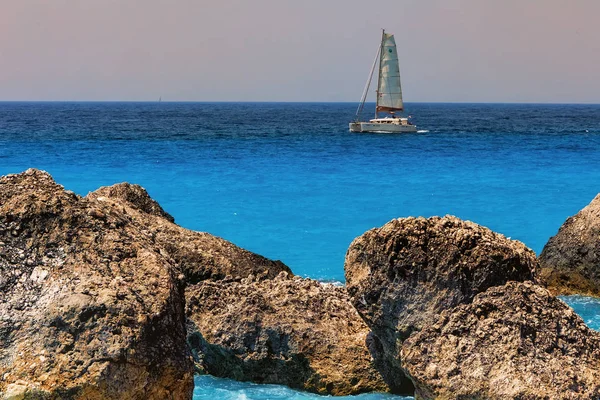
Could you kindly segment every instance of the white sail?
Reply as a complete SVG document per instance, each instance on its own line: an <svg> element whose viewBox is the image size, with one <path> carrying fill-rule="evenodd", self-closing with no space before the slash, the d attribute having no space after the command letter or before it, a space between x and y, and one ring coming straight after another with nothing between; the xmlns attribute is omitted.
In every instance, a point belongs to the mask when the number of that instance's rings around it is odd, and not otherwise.
<svg viewBox="0 0 600 400"><path fill-rule="evenodd" d="M403 106L398 57L395 40L392 34L383 33L380 56L380 70L378 83L377 100L377 111L403 111Z"/></svg>

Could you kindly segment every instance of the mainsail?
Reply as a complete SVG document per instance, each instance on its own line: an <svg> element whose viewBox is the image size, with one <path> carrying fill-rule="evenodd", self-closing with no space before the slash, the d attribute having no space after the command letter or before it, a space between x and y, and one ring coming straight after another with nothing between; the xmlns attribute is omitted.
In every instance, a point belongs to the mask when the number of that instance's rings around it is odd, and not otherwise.
<svg viewBox="0 0 600 400"><path fill-rule="evenodd" d="M377 96L376 111L403 111L403 106L398 57L394 35L383 32L380 55L379 74Z"/></svg>

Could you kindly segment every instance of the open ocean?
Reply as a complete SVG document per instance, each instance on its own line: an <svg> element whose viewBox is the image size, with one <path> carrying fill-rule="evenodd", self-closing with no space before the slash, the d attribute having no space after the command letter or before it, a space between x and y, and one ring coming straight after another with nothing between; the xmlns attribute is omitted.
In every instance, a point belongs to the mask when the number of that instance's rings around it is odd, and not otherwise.
<svg viewBox="0 0 600 400"><path fill-rule="evenodd" d="M345 250L355 237L396 217L452 214L473 221L522 242L539 254L547 240L556 233L563 221L587 205L600 190L600 105L472 104L409 103L406 108L420 131L415 134L364 134L348 132L348 122L354 117L355 103L20 103L0 102L0 175L20 172L32 166L50 172L58 183L82 195L104 185L125 181L142 185L184 227L216 234L240 246L289 265L296 274L326 281L344 281L343 265ZM312 399L318 396L295 392L280 386L250 384L199 376L194 399ZM595 330L600 328L600 301L574 295L565 299ZM372 394L357 397L362 400L399 397Z"/></svg>

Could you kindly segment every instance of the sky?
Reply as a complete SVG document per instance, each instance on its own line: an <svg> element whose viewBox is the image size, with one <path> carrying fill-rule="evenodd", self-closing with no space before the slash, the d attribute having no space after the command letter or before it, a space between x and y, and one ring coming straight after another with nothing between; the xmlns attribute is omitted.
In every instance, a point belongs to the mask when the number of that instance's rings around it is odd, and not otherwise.
<svg viewBox="0 0 600 400"><path fill-rule="evenodd" d="M405 102L515 102L600 103L600 1L596 0L352 0L0 0L0 100L69 101L154 101L161 97L165 101L359 101L381 37L381 29L394 34L399 48L401 75Z"/></svg>

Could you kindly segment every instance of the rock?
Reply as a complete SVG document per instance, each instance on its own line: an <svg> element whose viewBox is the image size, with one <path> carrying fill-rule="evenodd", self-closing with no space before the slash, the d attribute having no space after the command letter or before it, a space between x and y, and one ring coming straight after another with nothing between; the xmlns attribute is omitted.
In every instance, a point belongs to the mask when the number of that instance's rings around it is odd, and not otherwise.
<svg viewBox="0 0 600 400"><path fill-rule="evenodd" d="M505 286L495 287L476 296L471 304L460 305L454 310L445 311L435 325L425 327L403 342L402 363L414 382L416 399L487 399L491 400L516 399L540 400L547 399L600 399L600 334L589 329L575 312L545 289L530 282L509 282Z"/></svg>
<svg viewBox="0 0 600 400"><path fill-rule="evenodd" d="M175 222L174 218L164 210L156 201L152 199L144 188L136 184L130 184L125 182L106 187L102 187L93 192L96 197L109 197L113 199L119 199L125 201L139 210L148 214L162 217L173 223Z"/></svg>
<svg viewBox="0 0 600 400"><path fill-rule="evenodd" d="M207 233L191 231L174 224L171 216L162 210L158 204L148 196L147 192L139 186L123 183L112 186L101 188L94 192L88 194L86 198L94 201L98 204L109 204L126 209L128 214L132 216L133 222L170 257L175 261L185 275L188 283L193 284L207 279L220 280L229 276L234 280L239 280L250 275L273 278L283 271L291 274L291 270L280 261L273 261L261 256L243 249L225 240Z"/></svg>
<svg viewBox="0 0 600 400"><path fill-rule="evenodd" d="M28 170L24 173L0 178L0 240L3 244L0 258L0 397L60 399L191 399L193 387L193 365L190 352L186 345L184 283L180 278L181 272L171 258L161 254L161 248L143 233L124 208L79 197L55 183L49 174L36 170Z"/></svg>
<svg viewBox="0 0 600 400"><path fill-rule="evenodd" d="M540 277L554 294L580 294L600 297L600 194L593 199L591 203L574 216L567 219L555 236L551 238L545 246L539 258L541 270Z"/></svg>
<svg viewBox="0 0 600 400"><path fill-rule="evenodd" d="M287 273L283 272L273 280L261 280L251 277L239 281L219 282L207 281L188 286L186 293L187 299L188 337L199 370L213 375L245 381L282 384L295 388L323 394L343 395L374 391L386 391L387 387L374 367L365 343L370 331L350 303L344 288L297 277L291 279Z"/></svg>
<svg viewBox="0 0 600 400"><path fill-rule="evenodd" d="M412 333L437 322L441 312L471 301L475 295L491 287L501 285L511 280L520 281L535 279L536 258L534 253L519 242L510 240L482 226L450 216L428 218L408 218L393 220L382 227L370 230L353 241L346 254L345 271L348 292L354 305L374 334L371 350L386 381L395 393L410 394L413 387L401 370L398 345Z"/></svg>

